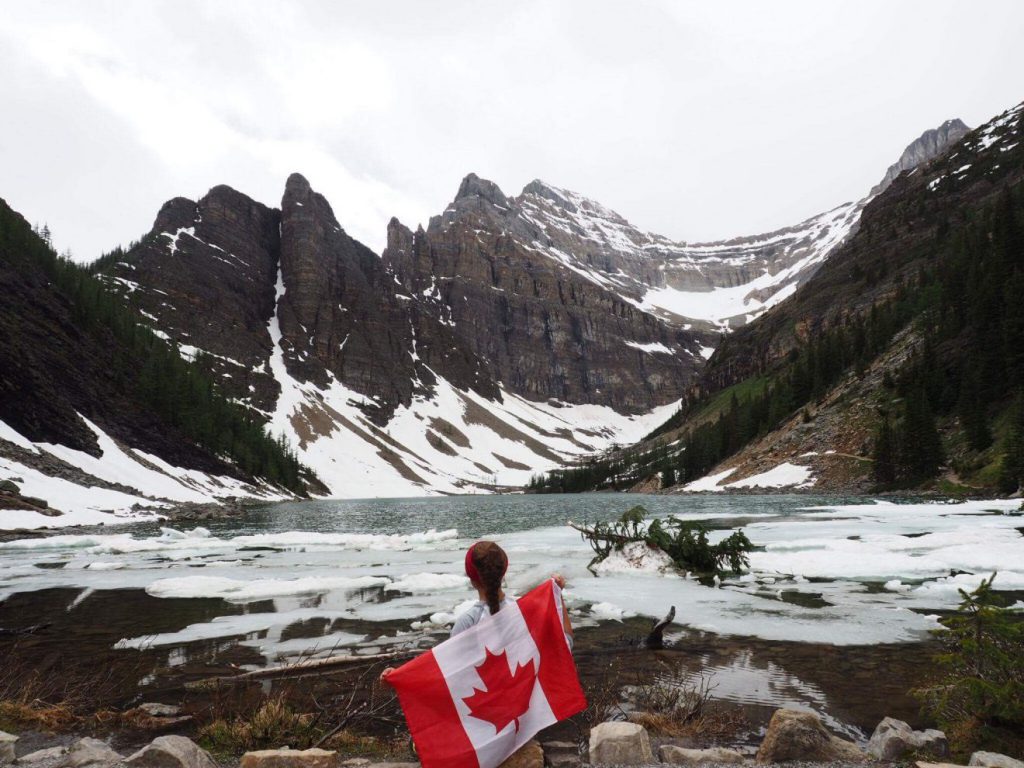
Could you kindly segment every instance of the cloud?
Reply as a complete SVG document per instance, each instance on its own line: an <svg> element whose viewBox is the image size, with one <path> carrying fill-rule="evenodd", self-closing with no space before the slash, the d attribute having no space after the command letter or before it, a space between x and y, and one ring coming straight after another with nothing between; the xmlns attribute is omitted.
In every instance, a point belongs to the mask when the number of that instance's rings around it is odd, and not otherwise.
<svg viewBox="0 0 1024 768"><path fill-rule="evenodd" d="M865 193L908 142L925 129L955 115L975 124L1021 99L1014 73L1024 70L1024 51L1014 38L1024 19L1024 6L1010 2L987 4L984 15L950 2L824 4L637 2L627 8L611 2L424 3L240 2L54 2L8 5L0 22L0 61L4 66L0 97L17 118L0 124L1 195L31 218L49 221L58 242L86 258L146 232L162 201L178 194L196 198L217 183L227 183L268 204L278 204L287 173L300 170L331 201L344 228L379 251L391 215L413 225L442 210L468 171L491 178L512 194L536 176L596 198L648 229L690 241L747 234L786 225Z"/></svg>

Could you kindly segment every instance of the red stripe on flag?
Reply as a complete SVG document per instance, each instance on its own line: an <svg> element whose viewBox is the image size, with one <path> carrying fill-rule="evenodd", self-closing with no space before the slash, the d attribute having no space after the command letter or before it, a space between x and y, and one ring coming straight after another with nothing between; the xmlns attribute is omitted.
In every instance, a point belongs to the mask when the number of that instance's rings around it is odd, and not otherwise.
<svg viewBox="0 0 1024 768"><path fill-rule="evenodd" d="M586 709L587 703L581 687L572 654L565 639L561 607L555 599L554 584L550 581L539 586L517 601L522 614L540 654L541 660L538 672L538 679L554 715L560 721Z"/></svg>
<svg viewBox="0 0 1024 768"><path fill-rule="evenodd" d="M388 681L395 688L423 768L480 768L476 752L464 729L443 675L432 652L427 652L406 663L390 674Z"/></svg>

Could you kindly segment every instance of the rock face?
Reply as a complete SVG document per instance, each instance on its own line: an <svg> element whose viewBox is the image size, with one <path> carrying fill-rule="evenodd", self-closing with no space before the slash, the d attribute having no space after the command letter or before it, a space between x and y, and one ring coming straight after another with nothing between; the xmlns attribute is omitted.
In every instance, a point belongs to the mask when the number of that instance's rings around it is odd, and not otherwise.
<svg viewBox="0 0 1024 768"><path fill-rule="evenodd" d="M225 392L261 410L270 410L279 389L263 366L272 349L267 324L274 308L281 214L226 186L216 186L197 202L178 197L163 205L149 234L121 260L108 264L102 276L112 288L130 296L143 319L180 344L184 355L191 357L204 351L204 365L216 376Z"/></svg>
<svg viewBox="0 0 1024 768"><path fill-rule="evenodd" d="M870 191L872 197L884 191L900 173L910 170L937 157L972 130L958 118L946 121L936 128L926 131L917 139L906 147L897 162L888 168L882 180Z"/></svg>
<svg viewBox="0 0 1024 768"><path fill-rule="evenodd" d="M510 240L491 242L499 256L478 252L458 254L444 267L431 261L429 244L393 223L391 258L381 259L345 233L327 201L295 173L287 181L280 210L270 209L226 187L217 187L197 202L176 198L163 207L151 232L129 251L103 260L100 266L106 285L126 298L142 320L209 371L224 391L276 434L283 433L336 496L418 495L427 490L458 492L470 487L525 484L531 473L642 435L651 423L639 417L658 407L671 409L702 361L696 336L643 311ZM471 176L454 203L463 211L494 211L505 198L494 185Z"/></svg>
<svg viewBox="0 0 1024 768"><path fill-rule="evenodd" d="M872 735L866 751L877 760L893 761L909 753L917 751L926 751L935 756L942 756L948 753L948 746L945 735L940 731L932 729L921 731L914 731L906 722L886 717L878 725Z"/></svg>
<svg viewBox="0 0 1024 768"><path fill-rule="evenodd" d="M174 735L157 737L148 745L124 760L125 765L134 768L218 768L217 764L208 753L186 737Z"/></svg>
<svg viewBox="0 0 1024 768"><path fill-rule="evenodd" d="M589 761L592 766L615 765L642 765L655 762L647 731L640 725L624 722L604 722L591 729L589 747Z"/></svg>
<svg viewBox="0 0 1024 768"><path fill-rule="evenodd" d="M538 253L535 244L542 233L529 225L520 203L504 196L496 185L472 175L465 178L453 203L424 230L414 232L393 219L388 230L388 246L383 255L385 265L408 295L424 297L423 303L439 323L451 326L468 349L490 366L492 378L504 383L510 390L531 399L596 403L635 413L679 396L700 363L698 339L692 334L663 322L563 262Z"/></svg>
<svg viewBox="0 0 1024 768"><path fill-rule="evenodd" d="M780 709L774 713L756 757L757 761L763 763L772 763L792 761L830 761L867 762L868 756L852 743L831 735L824 727L814 713L784 709Z"/></svg>

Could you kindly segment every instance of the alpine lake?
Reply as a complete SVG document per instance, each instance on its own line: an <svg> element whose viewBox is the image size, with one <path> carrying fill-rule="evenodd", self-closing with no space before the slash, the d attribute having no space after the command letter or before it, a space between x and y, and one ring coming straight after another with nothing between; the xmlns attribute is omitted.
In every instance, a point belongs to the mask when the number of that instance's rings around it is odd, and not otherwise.
<svg viewBox="0 0 1024 768"><path fill-rule="evenodd" d="M336 681L327 699L344 704L340 690L370 689L383 664L396 663L446 638L453 616L475 598L461 570L465 546L481 537L497 540L510 555L507 592L519 595L557 570L568 578L566 598L576 630L574 654L585 690L594 707L615 708L624 686L659 684L710 689L711 700L743 713L747 724L737 738L752 745L775 707L812 709L835 731L862 741L885 715L920 723L918 705L908 692L933 674L937 617L956 608L959 592L998 570L997 586L1019 605L1024 591L1024 522L1017 501L936 502L773 494L625 495L621 494L480 496L291 502L252 508L244 517L211 520L199 528L163 520L0 541L0 657L36 675L87 681L110 707L159 700L206 708L226 693L209 681L343 654L368 659L297 675L251 675L243 685L227 684L232 696L321 690L325 680ZM711 579L621 566L595 575L586 568L594 553L580 535L565 524L615 520L633 504L642 504L652 517L676 516L708 526L713 540L741 527L755 546L748 572ZM661 650L649 650L643 642L653 623L674 606L676 613Z"/></svg>

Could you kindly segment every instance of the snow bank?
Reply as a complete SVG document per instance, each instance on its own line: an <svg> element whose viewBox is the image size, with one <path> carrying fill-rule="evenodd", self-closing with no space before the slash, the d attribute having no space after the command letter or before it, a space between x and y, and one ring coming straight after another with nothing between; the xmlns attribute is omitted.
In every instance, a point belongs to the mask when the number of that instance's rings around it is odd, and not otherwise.
<svg viewBox="0 0 1024 768"><path fill-rule="evenodd" d="M634 572L664 573L674 568L674 563L666 553L659 549L650 547L644 541L628 542L620 549L615 549L602 561L593 567L598 574Z"/></svg>
<svg viewBox="0 0 1024 768"><path fill-rule="evenodd" d="M767 471L722 485L722 482L736 472L736 468L731 468L713 475L709 475L684 485L683 490L689 492L720 492L727 489L774 488L791 487L801 489L813 487L815 481L811 467L785 462Z"/></svg>
<svg viewBox="0 0 1024 768"><path fill-rule="evenodd" d="M94 525L110 525L156 519L169 502L216 503L220 496L249 497L278 500L286 497L266 487L257 488L227 476L216 476L172 466L158 457L139 451L126 452L97 425L82 417L96 437L101 453L98 457L60 445L42 442L33 443L0 421L0 438L37 454L46 453L80 470L88 477L106 483L130 488L131 492L114 491L93 485L81 484L45 474L13 460L0 457L0 480L11 480L19 486L22 495L42 499L60 515L51 516L28 510L4 511L0 516L0 530L48 528Z"/></svg>
<svg viewBox="0 0 1024 768"><path fill-rule="evenodd" d="M690 492L718 492L724 489L719 485L721 481L733 474L737 470L733 469L727 469L717 474L709 475L689 483L684 486L683 490Z"/></svg>
<svg viewBox="0 0 1024 768"><path fill-rule="evenodd" d="M727 488L777 488L788 487L805 488L813 486L814 482L811 468L785 462L770 470L736 481L726 484Z"/></svg>

